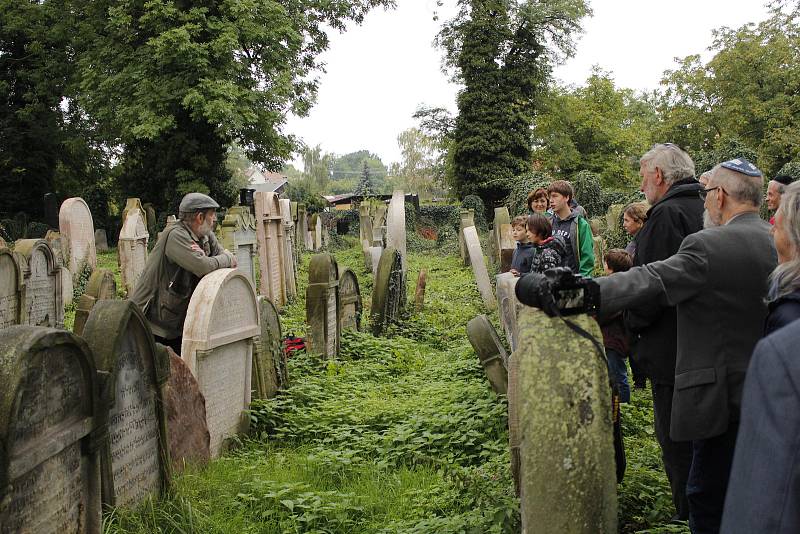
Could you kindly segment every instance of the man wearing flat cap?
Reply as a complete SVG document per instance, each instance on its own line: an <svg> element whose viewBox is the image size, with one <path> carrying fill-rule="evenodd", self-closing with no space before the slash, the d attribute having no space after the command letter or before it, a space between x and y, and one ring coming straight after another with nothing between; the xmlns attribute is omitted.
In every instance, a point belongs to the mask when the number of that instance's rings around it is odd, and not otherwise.
<svg viewBox="0 0 800 534"><path fill-rule="evenodd" d="M769 181L766 194L766 201L768 209L773 213L779 208L781 199L786 187L794 180L790 175L779 175ZM774 214L770 219L770 224L774 225Z"/></svg>
<svg viewBox="0 0 800 534"><path fill-rule="evenodd" d="M220 246L213 232L216 220L216 210L220 206L210 197L200 193L189 193L183 197L179 207L179 220L168 224L162 233L150 255L131 299L143 312L153 332L156 341L171 348L180 355L183 327L190 299L201 278L211 272L221 268L237 267L235 256Z"/></svg>

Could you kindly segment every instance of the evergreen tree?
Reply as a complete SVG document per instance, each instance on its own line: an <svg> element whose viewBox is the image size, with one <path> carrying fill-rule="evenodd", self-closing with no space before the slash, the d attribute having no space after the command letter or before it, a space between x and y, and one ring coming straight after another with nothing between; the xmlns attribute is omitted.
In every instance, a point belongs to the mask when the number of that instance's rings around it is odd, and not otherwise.
<svg viewBox="0 0 800 534"><path fill-rule="evenodd" d="M359 182L354 191L354 195L359 195L364 197L368 197L376 193L372 182L370 170L366 160L363 163L363 167L360 181Z"/></svg>

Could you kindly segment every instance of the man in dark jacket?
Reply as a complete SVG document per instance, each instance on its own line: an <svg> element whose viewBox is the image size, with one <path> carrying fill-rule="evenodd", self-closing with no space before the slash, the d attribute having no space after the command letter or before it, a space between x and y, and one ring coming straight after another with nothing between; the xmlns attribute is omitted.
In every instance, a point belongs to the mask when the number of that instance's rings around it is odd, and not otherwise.
<svg viewBox="0 0 800 534"><path fill-rule="evenodd" d="M697 192L703 188L694 178L694 164L686 153L673 144L657 144L640 159L641 188L652 207L648 211L645 224L636 236L637 244L634 267L666 259L675 254L686 236L703 229L703 203ZM633 334L634 347L632 351L639 365L651 380L655 432L661 449L665 472L670 482L673 501L679 519L688 519L689 510L685 492L692 455L691 443L675 442L669 437L677 348L677 325L676 308L654 301L625 313L626 326Z"/></svg>

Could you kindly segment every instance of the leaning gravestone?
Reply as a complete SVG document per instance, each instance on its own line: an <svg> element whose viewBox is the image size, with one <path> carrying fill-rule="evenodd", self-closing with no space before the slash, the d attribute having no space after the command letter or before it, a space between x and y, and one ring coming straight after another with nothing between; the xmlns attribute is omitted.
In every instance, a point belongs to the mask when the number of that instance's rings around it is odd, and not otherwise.
<svg viewBox="0 0 800 534"><path fill-rule="evenodd" d="M0 443L0 533L57 533L98 534L102 531L101 502L100 449L105 440L105 431L100 422L102 410L98 397L99 384L91 353L85 342L67 331L31 326L14 326L0 331L0 345L3 355L0 361Z"/></svg>
<svg viewBox="0 0 800 534"><path fill-rule="evenodd" d="M73 332L78 335L82 335L87 320L95 304L101 300L111 300L117 298L117 293L116 282L113 273L105 269L96 269L92 274L87 282L84 294L79 298L75 308L75 316L73 328Z"/></svg>
<svg viewBox="0 0 800 534"><path fill-rule="evenodd" d="M15 242L15 251L25 258L24 280L25 288L25 304L24 309L25 323L34 326L47 326L57 328L62 328L64 323L64 310L61 273L53 252L48 243L42 239L28 239Z"/></svg>
<svg viewBox="0 0 800 534"><path fill-rule="evenodd" d="M279 316L276 308L268 298L259 295L258 300L261 332L256 344L256 351L253 357L253 397L261 399L273 398L281 387L286 387L288 380L286 367L287 361L281 346L282 334Z"/></svg>
<svg viewBox="0 0 800 534"><path fill-rule="evenodd" d="M497 302L501 325L509 345L512 351L516 350L518 338L517 317L518 310L521 306L516 297L515 291L516 285L519 279L510 273L502 273L496 277Z"/></svg>
<svg viewBox="0 0 800 534"><path fill-rule="evenodd" d="M360 330L361 322L362 302L358 279L351 269L346 269L341 275L339 281L339 311L341 330Z"/></svg>
<svg viewBox="0 0 800 534"><path fill-rule="evenodd" d="M463 233L464 229L470 226L475 226L474 219L474 209L461 209L460 214L459 248L461 258L464 266L469 266L470 264L469 255Z"/></svg>
<svg viewBox="0 0 800 534"><path fill-rule="evenodd" d="M219 269L203 277L191 297L184 326L181 356L196 377L206 401L208 429L211 437L210 448L212 457L218 457L226 439L247 430L249 419L246 413L251 399L251 380L253 345L260 332L256 295L252 285L245 275L236 269Z"/></svg>
<svg viewBox="0 0 800 534"><path fill-rule="evenodd" d="M151 332L141 311L129 300L102 300L95 305L85 325L83 336L92 351L98 370L108 373L106 384L107 397L103 399L107 410L108 441L102 456L103 490L104 505L134 507L149 497L158 498L170 483L170 465L162 389L169 376L169 362L164 353L157 354Z"/></svg>
<svg viewBox="0 0 800 534"><path fill-rule="evenodd" d="M520 455L522 529L529 532L561 532L593 534L617 533L617 502L615 464L612 434L612 410L607 364L592 342L573 331L562 319L549 317L540 310L524 307L519 316L520 341L513 358L519 358L519 397L518 408ZM585 314L568 318L597 339L602 339L598 324Z"/></svg>
<svg viewBox="0 0 800 534"><path fill-rule="evenodd" d="M133 295L136 284L144 269L147 261L149 234L141 210L131 209L127 213L123 221L123 225L119 235L118 249L122 283L128 296Z"/></svg>
<svg viewBox="0 0 800 534"><path fill-rule="evenodd" d="M390 324L396 323L399 318L406 301L405 277L403 271L400 253L388 246L382 253L375 277L372 296L371 315L372 331L375 336L380 336Z"/></svg>
<svg viewBox="0 0 800 534"><path fill-rule="evenodd" d="M260 273L260 294L268 297L278 309L282 309L288 301L286 288L285 273L287 269L286 252L286 246L284 234L283 218L281 214L279 199L275 193L267 192L255 192L255 205Z"/></svg>
<svg viewBox="0 0 800 534"><path fill-rule="evenodd" d="M94 229L92 216L88 206L83 199L75 197L65 200L61 207L59 214L59 221L60 233L66 243L67 250L63 251L67 257L66 265L73 277L73 283L87 265L92 271L96 266L96 253L94 237Z"/></svg>
<svg viewBox="0 0 800 534"><path fill-rule="evenodd" d="M108 252L109 249L107 235L105 229L95 229L95 243L97 252Z"/></svg>
<svg viewBox="0 0 800 534"><path fill-rule="evenodd" d="M297 295L297 271L296 250L294 242L294 223L291 217L291 203L289 199L279 199L280 208L283 221L285 252L284 278L286 286L287 299L293 302Z"/></svg>
<svg viewBox="0 0 800 534"><path fill-rule="evenodd" d="M0 248L0 329L24 323L24 288L22 260L17 254L6 248Z"/></svg>
<svg viewBox="0 0 800 534"><path fill-rule="evenodd" d="M519 499L521 492L520 426L519 419L519 406L521 393L519 389L519 358L512 352L508 359L507 370L508 368L508 381L507 394L509 439L510 463L512 478L514 482L515 494Z"/></svg>
<svg viewBox="0 0 800 534"><path fill-rule="evenodd" d="M508 357L497 333L485 315L479 315L468 322L466 330L469 340L479 359L485 371L492 389L499 395L505 395L508 390L508 376L506 368Z"/></svg>
<svg viewBox="0 0 800 534"><path fill-rule="evenodd" d="M494 260L499 267L501 273L510 271L513 253L516 246L511 234L511 222L509 212L507 207L503 206L494 210L495 218L494 216L493 231L495 256Z"/></svg>
<svg viewBox="0 0 800 534"><path fill-rule="evenodd" d="M407 272L406 224L405 209L405 195L403 191L394 191L389 206L386 217L387 237L387 247L393 247L400 253L402 262L403 274Z"/></svg>
<svg viewBox="0 0 800 534"><path fill-rule="evenodd" d="M218 227L216 234L221 245L227 250L234 254L237 259L237 268L245 274L255 286L256 281L255 272L255 258L257 251L257 239L256 235L257 227L256 220L248 207L237 206L229 209Z"/></svg>
<svg viewBox="0 0 800 534"><path fill-rule="evenodd" d="M339 295L338 290L339 276L338 265L333 255L325 253L312 256L309 268L309 282L306 293L306 321L309 326L308 348L311 353L321 355L328 358L335 358L339 354L341 326L339 319Z"/></svg>
<svg viewBox="0 0 800 534"><path fill-rule="evenodd" d="M469 255L477 285L486 309L493 310L495 306L495 302L488 273L476 228L473 225L463 230L464 239Z"/></svg>

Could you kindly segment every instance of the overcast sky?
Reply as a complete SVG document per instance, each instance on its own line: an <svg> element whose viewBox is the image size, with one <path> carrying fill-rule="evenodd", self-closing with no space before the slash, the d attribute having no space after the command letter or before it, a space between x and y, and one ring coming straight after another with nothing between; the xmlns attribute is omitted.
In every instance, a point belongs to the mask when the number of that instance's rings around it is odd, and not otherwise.
<svg viewBox="0 0 800 534"><path fill-rule="evenodd" d="M317 103L306 118L290 117L286 131L297 135L310 146L321 145L324 152L342 154L365 149L378 154L386 165L401 158L396 139L400 132L417 124L412 115L420 104L445 107L455 112L456 88L440 70L442 52L431 45L442 21L433 21L436 0L397 0L398 8L391 11L376 10L367 16L362 26L351 26L345 34L332 33L330 49L322 56L327 70L321 76ZM554 70L555 77L563 83L582 84L595 64L614 75L618 86L643 90L656 89L664 70L675 67L674 58L704 52L712 44L712 30L723 26L738 27L749 22L760 22L769 16L762 0L746 0L733 3L728 0L672 0L668 2L645 0L591 0L594 16L583 21L584 32L578 43L576 56ZM445 0L445 6L438 11L445 19L454 12L455 0Z"/></svg>

